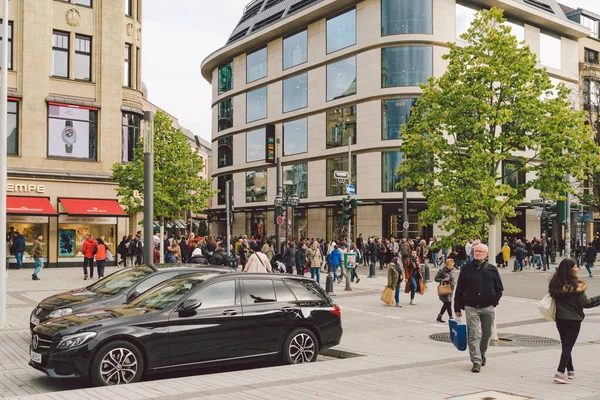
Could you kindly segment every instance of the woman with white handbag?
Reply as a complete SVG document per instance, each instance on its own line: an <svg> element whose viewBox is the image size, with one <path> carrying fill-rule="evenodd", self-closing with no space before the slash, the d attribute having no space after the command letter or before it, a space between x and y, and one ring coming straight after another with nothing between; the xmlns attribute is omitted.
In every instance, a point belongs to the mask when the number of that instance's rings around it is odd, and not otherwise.
<svg viewBox="0 0 600 400"><path fill-rule="evenodd" d="M585 316L583 309L600 306L600 296L593 297L588 299L585 293L587 286L587 282L578 279L579 268L575 260L568 258L561 261L556 272L551 279L549 285L549 294L555 302L555 317L556 325L560 335L562 346L562 351L557 372L555 373L554 382L565 384L571 383L575 378L575 374L571 354L573 348L578 336L582 322Z"/></svg>
<svg viewBox="0 0 600 400"><path fill-rule="evenodd" d="M449 319L452 319L452 312L451 307L452 295L454 290L455 280L453 273L453 269L455 264L453 259L448 259L446 262L444 267L438 271L434 279L435 281L439 283L438 290L438 294L439 298L443 303L442 307L437 317L436 321L442 323L446 322L442 319L443 313L447 311Z"/></svg>

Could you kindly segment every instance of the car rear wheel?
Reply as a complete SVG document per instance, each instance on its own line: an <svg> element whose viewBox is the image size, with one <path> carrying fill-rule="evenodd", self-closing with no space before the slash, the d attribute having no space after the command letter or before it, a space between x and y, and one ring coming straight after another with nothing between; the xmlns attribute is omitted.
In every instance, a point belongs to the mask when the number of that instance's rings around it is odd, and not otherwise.
<svg viewBox="0 0 600 400"><path fill-rule="evenodd" d="M318 342L314 334L309 329L303 328L298 328L291 332L286 339L283 346L283 360L285 364L297 364L314 362L317 358L318 354Z"/></svg>
<svg viewBox="0 0 600 400"><path fill-rule="evenodd" d="M92 383L96 386L120 385L139 381L143 373L144 367L144 363L142 355L138 348L132 344L126 341L116 341L105 344L96 354L92 362L91 373L91 377Z"/></svg>

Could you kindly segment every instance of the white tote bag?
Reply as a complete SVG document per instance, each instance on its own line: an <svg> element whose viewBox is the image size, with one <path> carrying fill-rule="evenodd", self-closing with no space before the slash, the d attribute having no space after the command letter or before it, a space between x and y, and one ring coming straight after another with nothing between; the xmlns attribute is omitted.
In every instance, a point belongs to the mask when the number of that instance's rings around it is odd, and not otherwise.
<svg viewBox="0 0 600 400"><path fill-rule="evenodd" d="M555 321L556 311L556 305L554 299L548 293L538 304L538 308L543 317L548 321Z"/></svg>

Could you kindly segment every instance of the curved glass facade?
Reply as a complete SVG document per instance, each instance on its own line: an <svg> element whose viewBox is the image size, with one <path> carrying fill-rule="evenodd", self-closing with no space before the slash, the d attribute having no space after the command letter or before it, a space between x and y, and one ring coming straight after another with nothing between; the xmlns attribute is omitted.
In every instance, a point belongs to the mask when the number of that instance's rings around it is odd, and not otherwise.
<svg viewBox="0 0 600 400"><path fill-rule="evenodd" d="M401 179L397 172L399 166L403 159L402 154L398 151L393 151L389 152L382 152L381 162L382 168L382 177L381 175L382 189L381 187L382 192L396 192L401 191L396 186Z"/></svg>
<svg viewBox="0 0 600 400"><path fill-rule="evenodd" d="M432 34L433 26L433 9L432 0L381 0L381 19L382 23L381 30L382 36L402 34Z"/></svg>
<svg viewBox="0 0 600 400"><path fill-rule="evenodd" d="M401 47L382 48L382 87L418 86L420 83L424 83L432 76L433 70L433 50L431 46L405 46Z"/></svg>
<svg viewBox="0 0 600 400"><path fill-rule="evenodd" d="M405 98L401 99L382 100L382 140L396 139L400 139L400 132L402 125L406 124L411 114L411 107L415 104L416 100L415 98Z"/></svg>

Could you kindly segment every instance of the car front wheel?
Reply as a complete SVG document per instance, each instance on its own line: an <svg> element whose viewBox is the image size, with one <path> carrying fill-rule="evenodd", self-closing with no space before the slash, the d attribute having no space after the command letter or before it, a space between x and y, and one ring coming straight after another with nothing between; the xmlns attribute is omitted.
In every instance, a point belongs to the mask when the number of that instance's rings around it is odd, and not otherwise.
<svg viewBox="0 0 600 400"><path fill-rule="evenodd" d="M139 381L143 373L144 368L142 355L137 347L126 341L116 341L105 344L96 354L92 362L91 371L91 378L93 385L98 386L120 385Z"/></svg>
<svg viewBox="0 0 600 400"><path fill-rule="evenodd" d="M314 334L309 330L305 328L298 328L291 332L284 342L283 351L283 360L285 364L297 364L314 362L317 358L318 354L318 342Z"/></svg>

